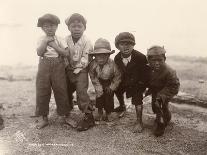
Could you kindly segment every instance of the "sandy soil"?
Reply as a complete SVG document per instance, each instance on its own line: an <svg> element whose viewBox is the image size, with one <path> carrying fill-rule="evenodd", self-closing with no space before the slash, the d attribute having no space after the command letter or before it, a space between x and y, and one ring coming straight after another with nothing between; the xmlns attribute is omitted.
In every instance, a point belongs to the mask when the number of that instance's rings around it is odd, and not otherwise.
<svg viewBox="0 0 207 155"><path fill-rule="evenodd" d="M55 111L55 106L54 99L51 100L50 109L50 125L42 130L35 129L35 125L39 120L39 118L29 118L30 115L34 114L35 104L35 81L15 81L17 82L0 81L0 105L2 105L0 111L5 121L5 128L0 131L0 155L8 154L9 155L50 155L79 154L83 155L92 154L117 154L171 154L179 155L190 154L207 155L207 110L203 108L186 105L180 105L172 103L170 107L172 111L173 115L172 121L166 130L164 136L157 138L152 134L154 117L150 106L149 99L145 99L144 110L144 123L145 129L142 134L132 132L135 120L135 109L126 101L128 106L126 116L120 119L114 114L115 121L112 123L107 124L105 123L97 125L89 130L84 132L78 132L69 126L61 126L58 121ZM73 112L72 110L72 118L76 120L80 119L81 114L76 106Z"/></svg>

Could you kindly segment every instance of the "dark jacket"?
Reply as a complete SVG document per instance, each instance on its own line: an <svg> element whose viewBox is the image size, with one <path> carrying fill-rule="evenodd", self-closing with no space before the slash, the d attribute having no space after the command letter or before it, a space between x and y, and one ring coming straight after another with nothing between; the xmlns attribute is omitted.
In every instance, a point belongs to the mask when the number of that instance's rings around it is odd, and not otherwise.
<svg viewBox="0 0 207 155"><path fill-rule="evenodd" d="M147 60L145 55L133 49L131 57L131 61L125 66L122 60L121 54L120 52L115 56L114 60L118 67L122 75L122 79L121 82L120 87L124 87L126 90L127 97L131 97L132 95L133 94L138 92L143 93L149 80L150 72L149 66L147 64Z"/></svg>
<svg viewBox="0 0 207 155"><path fill-rule="evenodd" d="M163 69L159 72L152 72L151 75L151 79L149 85L149 90L152 94L153 99L151 100L156 101L156 97L158 99L161 99L162 102L165 103L169 102L178 92L179 91L180 83L178 78L176 74L176 71L171 68L166 64Z"/></svg>

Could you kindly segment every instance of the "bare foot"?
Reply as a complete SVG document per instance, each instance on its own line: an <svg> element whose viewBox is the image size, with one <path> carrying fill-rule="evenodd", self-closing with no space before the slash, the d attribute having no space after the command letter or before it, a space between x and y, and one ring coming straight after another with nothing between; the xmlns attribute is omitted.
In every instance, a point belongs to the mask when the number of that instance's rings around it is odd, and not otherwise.
<svg viewBox="0 0 207 155"><path fill-rule="evenodd" d="M37 129L41 129L47 126L48 126L49 122L48 124L48 120L42 120L36 127Z"/></svg>
<svg viewBox="0 0 207 155"><path fill-rule="evenodd" d="M143 129L143 124L141 123L136 123L133 131L135 133L141 133L142 132L144 128Z"/></svg>

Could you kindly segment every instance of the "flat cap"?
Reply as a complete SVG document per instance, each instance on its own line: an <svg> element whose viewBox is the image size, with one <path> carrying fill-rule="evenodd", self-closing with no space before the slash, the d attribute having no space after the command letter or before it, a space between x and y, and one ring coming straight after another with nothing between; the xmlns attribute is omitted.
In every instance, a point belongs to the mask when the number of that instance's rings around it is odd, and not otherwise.
<svg viewBox="0 0 207 155"><path fill-rule="evenodd" d="M135 39L134 35L128 32L122 32L118 34L115 39L115 44L116 48L118 48L118 44L121 42L127 42L131 43L135 45Z"/></svg>
<svg viewBox="0 0 207 155"><path fill-rule="evenodd" d="M60 24L60 20L56 15L50 14L46 14L44 15L38 19L37 27L42 27L42 25L46 22L50 22L57 25Z"/></svg>
<svg viewBox="0 0 207 155"><path fill-rule="evenodd" d="M166 53L166 49L165 51L164 46L163 47L156 45L155 45L151 47L147 50L147 56L151 56L162 55Z"/></svg>
<svg viewBox="0 0 207 155"><path fill-rule="evenodd" d="M85 18L80 14L79 13L75 13L73 14L66 19L65 22L67 26L68 24L68 26L73 22L76 20L80 21L82 24L83 22L83 24L86 29L86 24L87 22Z"/></svg>

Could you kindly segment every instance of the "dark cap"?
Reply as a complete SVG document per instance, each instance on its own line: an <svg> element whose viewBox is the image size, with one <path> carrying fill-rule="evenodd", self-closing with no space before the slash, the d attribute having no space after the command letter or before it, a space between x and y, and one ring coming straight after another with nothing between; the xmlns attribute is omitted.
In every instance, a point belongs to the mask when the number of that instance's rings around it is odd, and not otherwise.
<svg viewBox="0 0 207 155"><path fill-rule="evenodd" d="M166 53L166 49L165 51L164 46L163 47L156 45L153 46L148 49L147 50L147 56L151 56L164 55Z"/></svg>
<svg viewBox="0 0 207 155"><path fill-rule="evenodd" d="M80 14L79 13L75 13L73 14L66 19L65 22L67 26L68 24L68 26L73 22L76 20L80 21L84 26L86 29L86 24L87 22L85 18Z"/></svg>
<svg viewBox="0 0 207 155"><path fill-rule="evenodd" d="M57 25L60 24L60 20L56 15L50 14L46 14L44 15L38 19L37 27L42 27L45 22L50 22Z"/></svg>
<svg viewBox="0 0 207 155"><path fill-rule="evenodd" d="M128 32L122 32L118 34L115 39L115 44L116 48L118 48L118 44L121 42L128 42L134 45L135 45L135 39L134 35Z"/></svg>

